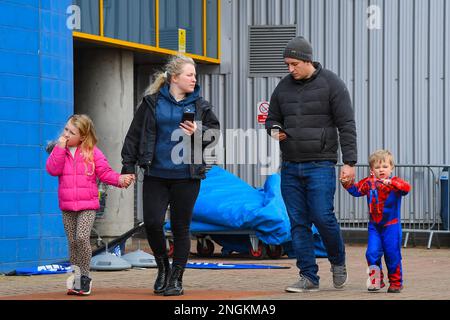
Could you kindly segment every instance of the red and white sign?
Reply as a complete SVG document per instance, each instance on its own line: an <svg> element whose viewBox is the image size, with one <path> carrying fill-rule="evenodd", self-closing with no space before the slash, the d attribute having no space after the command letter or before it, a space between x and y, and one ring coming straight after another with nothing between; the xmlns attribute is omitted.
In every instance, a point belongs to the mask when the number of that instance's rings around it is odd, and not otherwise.
<svg viewBox="0 0 450 320"><path fill-rule="evenodd" d="M269 107L269 103L266 101L262 101L257 104L257 120L259 124L265 124L268 115Z"/></svg>

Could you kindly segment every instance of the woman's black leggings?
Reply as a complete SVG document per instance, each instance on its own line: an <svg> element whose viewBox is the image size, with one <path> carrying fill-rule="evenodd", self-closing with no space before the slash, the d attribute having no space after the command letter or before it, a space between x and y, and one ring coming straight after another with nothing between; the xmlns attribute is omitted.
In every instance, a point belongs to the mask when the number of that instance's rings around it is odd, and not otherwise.
<svg viewBox="0 0 450 320"><path fill-rule="evenodd" d="M165 220L165 216L168 205L170 204L170 217L171 229L174 240L174 244L173 263L184 267L186 265L190 251L191 242L190 237L190 227L193 210L200 188L200 180L188 179L179 180L159 178L150 176L145 176L143 186L143 208L144 224L148 241L154 256L160 257L166 254L166 240L163 227Z"/></svg>

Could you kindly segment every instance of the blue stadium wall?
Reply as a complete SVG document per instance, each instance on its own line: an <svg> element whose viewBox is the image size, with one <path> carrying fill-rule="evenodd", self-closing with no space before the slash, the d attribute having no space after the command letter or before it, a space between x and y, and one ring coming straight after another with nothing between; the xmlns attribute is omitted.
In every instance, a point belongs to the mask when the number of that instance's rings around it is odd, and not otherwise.
<svg viewBox="0 0 450 320"><path fill-rule="evenodd" d="M0 272L7 272L20 268L51 263L67 259L68 255L67 244L57 200L57 179L48 175L45 170L45 163L48 156L45 151L45 146L49 140L56 138L66 121L68 116L73 113L73 54L72 31L65 26L68 15L66 11L72 0L0 0L0 182Z"/></svg>

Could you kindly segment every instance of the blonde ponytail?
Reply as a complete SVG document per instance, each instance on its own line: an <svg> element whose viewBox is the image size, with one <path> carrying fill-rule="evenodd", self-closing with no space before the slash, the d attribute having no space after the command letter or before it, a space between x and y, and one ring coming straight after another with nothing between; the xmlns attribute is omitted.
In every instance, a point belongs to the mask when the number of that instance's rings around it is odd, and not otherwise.
<svg viewBox="0 0 450 320"><path fill-rule="evenodd" d="M144 95L144 96L153 94L158 92L165 83L166 83L167 79L165 76L168 73L164 72L158 72L155 77L155 79L151 85L145 90Z"/></svg>
<svg viewBox="0 0 450 320"><path fill-rule="evenodd" d="M171 77L174 75L178 76L178 75L182 74L183 68L185 64L192 64L195 68L195 63L193 59L187 56L179 54L178 55L172 56L168 62L165 66L163 71L158 72L155 76L155 79L150 85L144 92L144 96L153 94L158 92L165 83L170 84Z"/></svg>

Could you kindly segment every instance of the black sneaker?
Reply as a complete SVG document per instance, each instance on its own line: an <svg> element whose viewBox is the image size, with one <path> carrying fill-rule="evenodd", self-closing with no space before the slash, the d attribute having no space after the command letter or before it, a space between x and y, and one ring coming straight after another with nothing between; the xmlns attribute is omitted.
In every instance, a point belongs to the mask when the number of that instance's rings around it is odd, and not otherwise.
<svg viewBox="0 0 450 320"><path fill-rule="evenodd" d="M92 279L87 276L83 275L81 277L81 287L77 295L88 295L91 293L92 283Z"/></svg>

